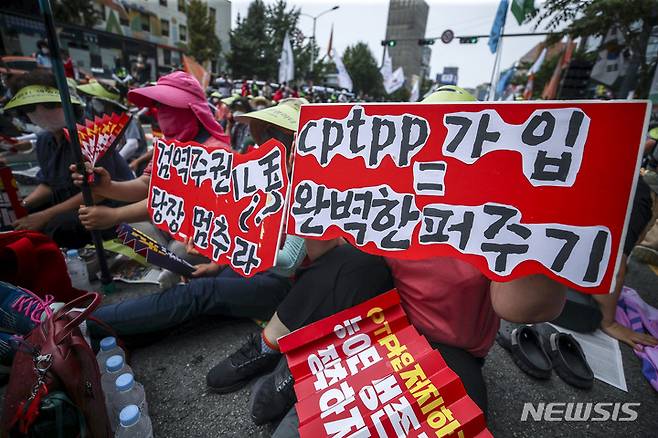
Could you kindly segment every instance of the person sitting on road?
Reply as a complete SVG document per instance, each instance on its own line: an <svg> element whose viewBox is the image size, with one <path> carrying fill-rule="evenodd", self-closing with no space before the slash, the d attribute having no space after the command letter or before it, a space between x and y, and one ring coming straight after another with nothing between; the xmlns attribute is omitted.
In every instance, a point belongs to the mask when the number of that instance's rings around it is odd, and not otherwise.
<svg viewBox="0 0 658 438"><path fill-rule="evenodd" d="M64 131L66 124L60 96L54 77L49 70L38 69L17 78L12 87L14 97L5 105L5 110L17 110L27 115L31 121L42 129L37 135L36 152L40 170L37 176L39 184L22 202L31 214L16 221L13 226L18 230L27 229L41 231L50 236L59 246L69 248L80 248L91 242L91 234L87 231L78 217L77 210L83 202L81 191L71 180L68 167L77 160L70 142L66 138ZM130 184L134 177L123 157L113 149L103 156L97 163L105 169L106 176L124 184ZM104 238L109 239L116 235L114 228L109 225L97 227ZM75 93L71 93L71 100L78 117L82 117L82 103ZM110 209L121 204L107 200L99 208Z"/></svg>
<svg viewBox="0 0 658 438"><path fill-rule="evenodd" d="M202 315L244 317L269 320L290 289L290 279L306 255L304 238L287 235L283 247L278 251L275 267L265 272L259 273L250 278L244 278L230 269L212 262L197 265L190 284L179 284L160 293L140 297L101 307L93 316L109 325L121 336L160 332L196 318ZM284 143L290 160L294 133L301 106L306 101L298 99L289 101L277 107L250 113L244 116L242 122L253 126L259 145L273 137ZM98 331L91 321L90 328L92 334L103 335L103 330ZM188 242L188 251L192 253L191 246ZM293 168L289 164L288 173Z"/></svg>
<svg viewBox="0 0 658 438"><path fill-rule="evenodd" d="M410 321L442 354L447 363L460 377L468 394L487 415L487 399L482 370L483 359L494 342L500 317L513 321L536 322L551 320L560 312L564 303L565 287L543 275L533 275L503 283L491 281L469 264L449 257L436 257L423 260L385 259ZM348 245L340 245L341 238L323 242L307 241L309 258L317 251L326 255L316 258L316 271L301 272L300 280L293 287L261 335L261 340L254 338L211 370L207 377L207 385L215 391L226 392L244 386L252 378L275 369L255 383L250 400L251 418L259 424L285 416L275 432L275 438L297 436L297 417L293 405L295 400L292 377L285 361L279 362L278 339L296 329L345 309L385 291L391 286L388 270L379 257L377 262ZM464 100L475 100L469 93L456 87L441 88L425 101L430 102ZM328 262L341 255L345 264L338 272L336 266Z"/></svg>
<svg viewBox="0 0 658 438"><path fill-rule="evenodd" d="M229 149L228 138L214 118L206 101L204 92L196 79L184 72L174 72L159 79L156 85L131 90L128 95L128 100L141 107L157 107L158 122L166 138L182 141L193 141L209 146ZM93 169L97 182L92 188L93 193L111 199L132 203L118 208L111 208L100 206L79 208L80 221L88 230L109 228L122 223L137 223L135 227L165 246L171 241L170 250L180 257L189 260L185 250L185 246L168 238L157 230L150 222L147 205L147 200L152 165L148 164L140 178L126 182L114 180L102 166ZM73 178L81 182L81 175L74 173ZM76 171L73 166L70 171Z"/></svg>

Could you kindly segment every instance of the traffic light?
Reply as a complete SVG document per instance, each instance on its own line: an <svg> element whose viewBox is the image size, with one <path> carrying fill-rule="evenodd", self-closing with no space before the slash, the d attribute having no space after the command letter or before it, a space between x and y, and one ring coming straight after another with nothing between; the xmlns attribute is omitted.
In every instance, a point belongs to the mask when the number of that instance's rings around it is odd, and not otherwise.
<svg viewBox="0 0 658 438"><path fill-rule="evenodd" d="M424 46L429 45L433 45L435 42L435 40L433 39L419 39L418 41L418 45Z"/></svg>
<svg viewBox="0 0 658 438"><path fill-rule="evenodd" d="M396 45L397 41L395 40L382 40L381 43L382 46L394 47Z"/></svg>
<svg viewBox="0 0 658 438"><path fill-rule="evenodd" d="M459 37L459 43L462 44L476 44L478 41L478 37Z"/></svg>

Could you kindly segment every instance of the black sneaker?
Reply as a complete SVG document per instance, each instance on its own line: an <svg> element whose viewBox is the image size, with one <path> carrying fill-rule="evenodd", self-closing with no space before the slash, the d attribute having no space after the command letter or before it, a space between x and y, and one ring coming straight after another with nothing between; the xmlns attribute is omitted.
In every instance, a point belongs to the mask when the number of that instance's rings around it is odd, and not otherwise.
<svg viewBox="0 0 658 438"><path fill-rule="evenodd" d="M281 357L281 354L275 354L263 353L261 350L261 337L260 333L250 334L245 343L234 353L211 369L207 375L206 379L209 389L218 393L227 393L235 391L243 387L249 382L251 378L269 371L273 369Z"/></svg>
<svg viewBox="0 0 658 438"><path fill-rule="evenodd" d="M249 404L252 419L256 425L262 425L282 417L293 407L296 400L293 386L294 381L288 366L286 358L282 357L274 370L270 373L257 380L252 389Z"/></svg>

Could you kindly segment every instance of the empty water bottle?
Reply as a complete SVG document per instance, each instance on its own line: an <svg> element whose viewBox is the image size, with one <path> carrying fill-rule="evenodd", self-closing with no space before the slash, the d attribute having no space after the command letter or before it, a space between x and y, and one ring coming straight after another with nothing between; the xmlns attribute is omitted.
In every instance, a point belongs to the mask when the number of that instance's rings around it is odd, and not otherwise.
<svg viewBox="0 0 658 438"><path fill-rule="evenodd" d="M71 249L66 252L66 260L67 268L73 287L83 290L90 290L91 288L89 281L88 273L86 264L79 255L78 250L74 249Z"/></svg>
<svg viewBox="0 0 658 438"><path fill-rule="evenodd" d="M120 413L123 408L129 405L137 405L142 415L148 415L148 407L143 386L138 382L136 382L133 375L129 373L124 373L119 376L115 382L116 391L112 400L111 400L113 411L115 418Z"/></svg>
<svg viewBox="0 0 658 438"><path fill-rule="evenodd" d="M125 353L122 348L118 345L115 337L104 337L100 342L100 347L99 351L97 355L97 361L99 365L101 372L105 372L105 365L108 358L115 355L119 355L125 359Z"/></svg>
<svg viewBox="0 0 658 438"><path fill-rule="evenodd" d="M150 418L146 414L142 414L136 405L129 405L122 409L119 415L120 424L115 435L116 438L153 438L152 426Z"/></svg>

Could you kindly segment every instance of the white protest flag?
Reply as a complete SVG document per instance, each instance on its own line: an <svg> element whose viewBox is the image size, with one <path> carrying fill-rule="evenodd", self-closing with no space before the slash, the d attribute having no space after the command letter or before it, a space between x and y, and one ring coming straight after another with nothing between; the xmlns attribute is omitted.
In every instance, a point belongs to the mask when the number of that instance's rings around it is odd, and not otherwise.
<svg viewBox="0 0 658 438"><path fill-rule="evenodd" d="M351 78L342 61L342 58L336 54L335 50L332 50L332 59L336 66L337 71L338 87L342 89L345 89L351 92L353 87L352 79Z"/></svg>
<svg viewBox="0 0 658 438"><path fill-rule="evenodd" d="M624 75L627 68L626 60L623 51L625 44L624 37L620 31L611 29L607 34L605 39L602 44L603 49L599 51L598 59L592 69L591 74L591 79L612 87L619 77Z"/></svg>
<svg viewBox="0 0 658 438"><path fill-rule="evenodd" d="M385 46L384 59L384 61L380 69L381 74L383 79L383 83L386 84L390 79L392 75L392 60Z"/></svg>
<svg viewBox="0 0 658 438"><path fill-rule="evenodd" d="M404 72L402 67L395 70L391 76L390 75L389 81L385 81L384 84L385 90L387 94L391 94L403 86L405 80L404 76Z"/></svg>
<svg viewBox="0 0 658 438"><path fill-rule="evenodd" d="M285 36L284 38L281 55L279 61L279 73L278 77L279 83L287 82L294 79L294 61L292 48L288 32Z"/></svg>
<svg viewBox="0 0 658 438"><path fill-rule="evenodd" d="M419 100L420 90L420 77L417 75L413 75L412 78L412 87L411 94L409 100L411 102L415 102Z"/></svg>
<svg viewBox="0 0 658 438"><path fill-rule="evenodd" d="M528 72L528 78L526 86L524 91L523 96L525 100L529 100L532 96L534 86L534 82L535 76L541 67L545 59L547 51L547 47L544 47L540 54L533 64Z"/></svg>

